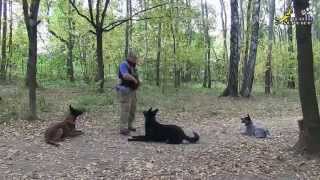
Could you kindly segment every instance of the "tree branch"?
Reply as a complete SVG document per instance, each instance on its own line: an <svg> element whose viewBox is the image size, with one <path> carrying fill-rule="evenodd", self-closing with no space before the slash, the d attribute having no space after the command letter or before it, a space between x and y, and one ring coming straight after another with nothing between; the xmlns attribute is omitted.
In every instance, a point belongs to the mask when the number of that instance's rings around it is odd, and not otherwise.
<svg viewBox="0 0 320 180"><path fill-rule="evenodd" d="M63 38L55 33L54 31L49 29L48 32L52 35L58 39L62 42L66 44L68 44L68 41Z"/></svg>
<svg viewBox="0 0 320 180"><path fill-rule="evenodd" d="M26 26L28 32L29 34L29 9L27 0L24 0L22 1L23 5L23 10L24 18Z"/></svg>
<svg viewBox="0 0 320 180"><path fill-rule="evenodd" d="M105 5L102 13L101 20L101 24L103 24L106 14L107 8L110 2L110 0L106 0L105 3Z"/></svg>
<svg viewBox="0 0 320 180"><path fill-rule="evenodd" d="M97 0L96 5L96 24L99 26L98 24L100 24L99 17L100 19L100 0Z"/></svg>
<svg viewBox="0 0 320 180"><path fill-rule="evenodd" d="M91 16L91 19L88 19L90 18L81 13L77 7L76 6L74 1L70 0L69 1L69 2L76 11L78 15L84 18L94 27L96 27L96 25L93 20ZM91 12L92 14L92 11Z"/></svg>
<svg viewBox="0 0 320 180"><path fill-rule="evenodd" d="M151 10L156 8L161 7L168 4L169 3L164 3L148 8L144 9L135 13L131 16L127 18L114 21L108 24L108 25L103 28L104 31L109 31L122 24L130 20L132 20L133 17L139 15L141 13ZM144 18L143 20L145 20Z"/></svg>
<svg viewBox="0 0 320 180"><path fill-rule="evenodd" d="M92 30L87 31L91 33L95 35L96 35L96 32Z"/></svg>
<svg viewBox="0 0 320 180"><path fill-rule="evenodd" d="M92 4L92 0L88 0L89 12L90 18L92 22L94 22L93 13ZM94 27L96 27L95 25Z"/></svg>
<svg viewBox="0 0 320 180"><path fill-rule="evenodd" d="M106 27L102 30L106 32L110 31L124 23L130 20L135 21L140 21L152 19L158 19L168 17L170 16L161 16L159 17L148 17L136 19L131 19L133 18L129 19L131 18L123 19L122 21L118 20L120 21L115 21L113 25L110 27L108 28Z"/></svg>

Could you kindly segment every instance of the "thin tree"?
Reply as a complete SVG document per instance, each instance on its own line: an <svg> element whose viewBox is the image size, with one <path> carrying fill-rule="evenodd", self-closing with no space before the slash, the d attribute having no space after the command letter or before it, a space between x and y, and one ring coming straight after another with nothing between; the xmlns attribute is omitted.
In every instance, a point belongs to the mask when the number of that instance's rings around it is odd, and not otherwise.
<svg viewBox="0 0 320 180"><path fill-rule="evenodd" d="M273 26L274 22L275 6L275 0L270 0L270 4L269 6L270 8L269 13L269 17L268 36L268 47L266 67L265 76L265 94L269 94L271 93L272 81L272 52L274 35Z"/></svg>
<svg viewBox="0 0 320 180"><path fill-rule="evenodd" d="M125 58L126 58L128 54L129 49L132 48L132 21L131 19L126 22L125 35L125 54L124 52ZM131 0L127 0L126 3L126 8L127 18L132 16L132 2Z"/></svg>
<svg viewBox="0 0 320 180"><path fill-rule="evenodd" d="M287 30L288 39L288 43L289 61L289 72L287 86L288 88L293 89L295 88L295 75L294 60L294 55L293 38L293 29L292 25L289 24ZM287 0L286 5L287 5L287 9L292 7L291 6L292 0Z"/></svg>
<svg viewBox="0 0 320 180"><path fill-rule="evenodd" d="M223 57L226 63L229 56L228 55L227 37L227 18L225 5L224 0L220 0L220 4L221 8L220 14L222 26L223 38L223 45L224 49L223 53Z"/></svg>
<svg viewBox="0 0 320 180"><path fill-rule="evenodd" d="M6 72L7 54L7 3L8 5L7 0L3 0L3 20L2 39L1 54L1 58L0 75L0 79L4 81L6 78Z"/></svg>
<svg viewBox="0 0 320 180"><path fill-rule="evenodd" d="M96 12L94 17L93 2L92 0L88 0L89 16L87 16L80 11L76 4L75 0L69 0L69 2L76 11L78 15L86 20L90 24L92 29L89 31L91 32L95 35L96 39L96 56L97 70L97 74L95 80L100 82L99 83L99 92L103 92L104 90L104 72L103 49L103 34L104 32L108 32L128 21L133 19L133 17L143 12L156 8L166 5L168 3L163 3L143 10L136 13L132 14L132 16L126 18L113 21L106 25L105 20L107 12L110 2L110 0L104 0L104 3L99 0L96 1ZM102 2L103 6L101 8L101 4Z"/></svg>
<svg viewBox="0 0 320 180"><path fill-rule="evenodd" d="M148 42L148 20L146 20L148 19L144 20L144 50L145 50L143 59L147 59L149 51ZM143 9L147 9L149 5L149 4L148 0L139 0L141 8Z"/></svg>
<svg viewBox="0 0 320 180"><path fill-rule="evenodd" d="M162 22L159 22L158 25L157 43L157 49L156 66L156 84L159 88L160 86L160 63L161 55L161 51L162 45L161 47L162 42L162 38L161 34L162 28Z"/></svg>
<svg viewBox="0 0 320 180"><path fill-rule="evenodd" d="M240 15L240 19L241 33L241 45L244 40L245 30L245 28L244 30L245 26L244 17L244 13L243 6L244 0L239 0L240 9L239 7L240 12L239 10Z"/></svg>
<svg viewBox="0 0 320 180"><path fill-rule="evenodd" d="M178 7L177 5L178 1L171 0L170 2L173 6L170 8L171 22L170 26L173 43L172 42L173 56L173 63L174 81L174 87L177 89L179 86L179 77L180 75L178 71L177 64L177 59L178 41L178 31L179 33L178 26L178 21L176 17L178 16Z"/></svg>
<svg viewBox="0 0 320 180"><path fill-rule="evenodd" d="M208 73L207 69L206 56L206 51L204 51L203 54L204 64L203 62L204 66L204 67L203 85L202 85L205 89L207 86ZM201 0L201 13L202 27L201 27L203 32L205 31L206 24L205 19L205 13L204 4L203 0ZM203 33L203 44L204 48L206 44L205 43L205 33Z"/></svg>
<svg viewBox="0 0 320 180"><path fill-rule="evenodd" d="M74 32L75 30L75 24L74 19L72 15L72 11L70 3L67 3L67 12L65 12L62 10L65 16L67 16L67 29L66 27L67 32L67 36L66 38L62 36L57 33L49 26L48 31L49 33L66 45L67 49L67 60L66 64L67 70L67 76L72 83L75 79L74 76L73 57L73 53L75 38ZM47 1L48 4L47 5L48 10L47 11L47 16L49 16L49 9L51 5L51 2ZM50 22L48 18L48 23L50 26Z"/></svg>
<svg viewBox="0 0 320 180"><path fill-rule="evenodd" d="M248 61L244 63L244 77L243 77L241 89L240 94L245 97L249 97L251 93L254 78L254 74L256 59L257 49L258 45L259 33L260 5L260 0L256 0L254 3L253 9L252 20L253 22L252 26L251 39L249 55Z"/></svg>
<svg viewBox="0 0 320 180"><path fill-rule="evenodd" d="M1 39L1 34L2 20L2 6L3 2L2 4L3 0L0 0L0 41ZM1 56L0 58L0 63L1 61ZM1 48L1 44L0 46Z"/></svg>
<svg viewBox="0 0 320 180"><path fill-rule="evenodd" d="M208 11L207 0L205 0L204 8L205 10L205 41L206 45L204 46L206 47L205 51L206 55L205 54L207 66L207 82L208 88L211 88L211 77L210 58L211 58L210 54L211 44L211 40L209 34L209 26Z"/></svg>
<svg viewBox="0 0 320 180"><path fill-rule="evenodd" d="M7 58L6 69L6 75L8 70L9 71L8 73L8 77L10 81L11 79L11 74L13 65L11 64L12 62L13 51L12 46L13 29L13 13L12 4L12 0L9 0L10 17L9 24L10 22L9 27L9 34L8 51L9 57Z"/></svg>
<svg viewBox="0 0 320 180"><path fill-rule="evenodd" d="M246 22L246 26L245 37L243 37L245 40L244 44L244 48L241 59L242 64L242 77L245 73L245 66L243 65L247 64L248 57L249 51L249 47L251 27L251 22L252 0L248 0L247 5Z"/></svg>
<svg viewBox="0 0 320 180"><path fill-rule="evenodd" d="M311 29L311 24L296 24L297 55L298 63L299 89L299 93L302 110L303 119L298 122L300 132L298 141L295 147L299 150L305 150L312 153L314 152L317 153L320 151L320 121L318 105L314 81L313 58L312 42ZM294 7L295 17L299 19L307 17L302 14L302 10L308 9L309 5L308 0L294 0Z"/></svg>
<svg viewBox="0 0 320 180"><path fill-rule="evenodd" d="M238 9L238 4L237 0L230 0L231 12L231 21L230 42L230 49L229 68L228 79L228 83L226 88L222 94L222 96L232 96L234 97L238 96L238 68L240 57L240 52L239 48L240 42L240 29Z"/></svg>
<svg viewBox="0 0 320 180"><path fill-rule="evenodd" d="M193 32L191 22L191 18L188 18L187 21L187 27L186 31L187 39L187 46L190 50L192 44L192 40ZM187 61L186 59L186 63L185 67L186 66L184 75L183 79L186 83L187 82L191 81L191 57L188 57ZM191 0L186 0L186 8L190 10L191 10Z"/></svg>
<svg viewBox="0 0 320 180"><path fill-rule="evenodd" d="M38 20L38 15L40 0L32 0L30 6L29 5L27 0L23 0L23 10L24 18L28 35L29 43L29 50L28 54L29 56L27 66L27 83L29 90L29 100L30 114L28 118L32 120L37 118L36 111L36 90L37 82L36 84L37 60L37 25L41 22L39 21Z"/></svg>

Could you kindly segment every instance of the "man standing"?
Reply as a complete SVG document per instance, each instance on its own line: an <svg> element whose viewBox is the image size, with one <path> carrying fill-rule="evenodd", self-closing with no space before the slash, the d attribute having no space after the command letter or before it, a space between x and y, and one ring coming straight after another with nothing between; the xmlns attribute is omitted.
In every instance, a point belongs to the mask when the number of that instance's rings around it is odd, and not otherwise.
<svg viewBox="0 0 320 180"><path fill-rule="evenodd" d="M138 87L140 82L139 81L138 74L136 69L137 59L138 59L136 55L133 51L130 51L126 60L120 64L119 69L118 76L120 80L120 83L118 84L116 90L117 88L118 95L120 102L120 134L125 135L129 135L131 130L132 131L136 131L136 130L133 126L133 121L135 120L136 104L137 102L136 91Z"/></svg>

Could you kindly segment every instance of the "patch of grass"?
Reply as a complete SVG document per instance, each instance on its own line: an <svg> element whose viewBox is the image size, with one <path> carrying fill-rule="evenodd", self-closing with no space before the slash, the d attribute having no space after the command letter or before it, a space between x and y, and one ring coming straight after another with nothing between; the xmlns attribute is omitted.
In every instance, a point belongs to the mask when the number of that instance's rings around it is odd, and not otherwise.
<svg viewBox="0 0 320 180"><path fill-rule="evenodd" d="M46 96L41 95L37 97L38 101L37 103L38 103L39 110L42 112L50 112L53 105L52 103L47 101L45 97Z"/></svg>
<svg viewBox="0 0 320 180"><path fill-rule="evenodd" d="M114 97L108 94L104 93L102 94L91 94L80 96L77 97L74 101L75 106L79 108L83 109L87 111L91 111L98 108L102 106L106 106L113 105L114 103Z"/></svg>

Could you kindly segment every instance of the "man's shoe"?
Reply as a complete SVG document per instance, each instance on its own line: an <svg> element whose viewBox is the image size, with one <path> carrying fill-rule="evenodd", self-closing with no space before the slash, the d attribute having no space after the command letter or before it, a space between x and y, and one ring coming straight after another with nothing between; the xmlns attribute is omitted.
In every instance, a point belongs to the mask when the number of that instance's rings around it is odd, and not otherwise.
<svg viewBox="0 0 320 180"><path fill-rule="evenodd" d="M131 131L135 132L136 130L136 128L134 128L130 127L129 129L128 127L129 131Z"/></svg>
<svg viewBox="0 0 320 180"><path fill-rule="evenodd" d="M121 129L120 132L121 135L125 135L126 136L130 134L130 130L128 129Z"/></svg>

